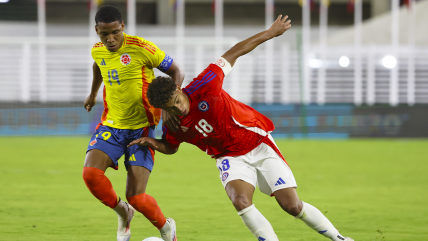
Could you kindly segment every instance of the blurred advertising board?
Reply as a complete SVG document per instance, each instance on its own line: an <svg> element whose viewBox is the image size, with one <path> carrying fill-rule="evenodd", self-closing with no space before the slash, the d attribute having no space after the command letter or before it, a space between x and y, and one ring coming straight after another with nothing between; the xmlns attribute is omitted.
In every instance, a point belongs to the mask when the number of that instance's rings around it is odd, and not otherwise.
<svg viewBox="0 0 428 241"><path fill-rule="evenodd" d="M344 139L358 137L407 138L428 138L428 105L406 106L391 107L386 105L365 106L357 107L351 104L305 105L279 105L253 104L252 107L271 119L274 123L276 128L272 134L274 137L293 138ZM103 110L103 105L96 105L89 114L83 107L25 108L16 108L0 109L0 136L60 135L92 135L99 121ZM161 128L157 127L156 137L161 137Z"/></svg>
<svg viewBox="0 0 428 241"><path fill-rule="evenodd" d="M0 109L0 136L20 136L43 135L83 135L92 134L96 126L100 122L100 118L102 111L102 104L97 108L93 108L89 114L83 107L69 107L47 108L30 108L8 109Z"/></svg>
<svg viewBox="0 0 428 241"><path fill-rule="evenodd" d="M400 138L428 138L428 105L419 105L411 107L407 106L390 107L389 105L362 106L358 107L351 104L330 104L321 106L317 105L276 105L256 104L252 106L273 121L276 127L273 133L273 137L298 138L344 138L363 137Z"/></svg>

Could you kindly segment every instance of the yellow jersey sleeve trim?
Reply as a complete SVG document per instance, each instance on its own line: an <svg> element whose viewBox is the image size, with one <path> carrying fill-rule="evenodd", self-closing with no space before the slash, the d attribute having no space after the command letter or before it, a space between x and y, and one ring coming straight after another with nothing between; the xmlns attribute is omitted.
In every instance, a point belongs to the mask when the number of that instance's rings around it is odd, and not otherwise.
<svg viewBox="0 0 428 241"><path fill-rule="evenodd" d="M125 38L124 44L126 41L126 45L131 46L136 49L137 49L139 53L143 55L141 59L144 59L148 62L144 63L154 68L157 68L161 64L165 57L165 52L158 48L155 44L140 37L136 36L134 36L126 35L126 40Z"/></svg>

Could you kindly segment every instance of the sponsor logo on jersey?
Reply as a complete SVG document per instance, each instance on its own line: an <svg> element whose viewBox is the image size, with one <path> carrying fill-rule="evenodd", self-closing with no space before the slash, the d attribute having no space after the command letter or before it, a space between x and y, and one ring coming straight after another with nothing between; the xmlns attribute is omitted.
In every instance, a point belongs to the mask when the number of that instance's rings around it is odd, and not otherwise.
<svg viewBox="0 0 428 241"><path fill-rule="evenodd" d="M225 62L223 58L219 58L216 62L215 64L222 68L225 67Z"/></svg>
<svg viewBox="0 0 428 241"><path fill-rule="evenodd" d="M287 183L281 178L279 178L275 185L276 186L281 185Z"/></svg>
<svg viewBox="0 0 428 241"><path fill-rule="evenodd" d="M92 146L97 143L97 140L95 139L90 142L90 146Z"/></svg>
<svg viewBox="0 0 428 241"><path fill-rule="evenodd" d="M100 64L100 65L105 66L106 66L105 60L103 58Z"/></svg>
<svg viewBox="0 0 428 241"><path fill-rule="evenodd" d="M209 108L209 104L205 101L201 101L198 105L199 110L203 112L206 112Z"/></svg>
<svg viewBox="0 0 428 241"><path fill-rule="evenodd" d="M113 120L107 120L108 123L113 124Z"/></svg>
<svg viewBox="0 0 428 241"><path fill-rule="evenodd" d="M131 62L131 56L129 54L125 53L123 54L122 54L120 58L120 63L121 61L122 65L126 65L125 66L130 64Z"/></svg>
<svg viewBox="0 0 428 241"><path fill-rule="evenodd" d="M223 182L227 179L229 175L228 172L224 172L222 176L222 180Z"/></svg>
<svg viewBox="0 0 428 241"><path fill-rule="evenodd" d="M181 126L181 127L182 131L185 132L190 128L183 126Z"/></svg>

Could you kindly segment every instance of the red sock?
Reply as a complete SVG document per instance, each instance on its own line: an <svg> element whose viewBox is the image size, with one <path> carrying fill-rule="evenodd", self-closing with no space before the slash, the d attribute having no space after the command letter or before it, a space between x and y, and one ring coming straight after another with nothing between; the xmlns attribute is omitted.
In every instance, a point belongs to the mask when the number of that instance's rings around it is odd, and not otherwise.
<svg viewBox="0 0 428 241"><path fill-rule="evenodd" d="M127 197L128 203L132 206L138 211L144 215L151 223L159 229L161 229L164 225L166 223L166 219L156 201L153 197L145 193L143 193L138 195L130 197Z"/></svg>
<svg viewBox="0 0 428 241"><path fill-rule="evenodd" d="M112 185L108 178L104 174L105 172L97 168L89 167L83 167L83 178L87 186L91 193L105 205L113 208L117 206L118 200L117 195L113 189Z"/></svg>

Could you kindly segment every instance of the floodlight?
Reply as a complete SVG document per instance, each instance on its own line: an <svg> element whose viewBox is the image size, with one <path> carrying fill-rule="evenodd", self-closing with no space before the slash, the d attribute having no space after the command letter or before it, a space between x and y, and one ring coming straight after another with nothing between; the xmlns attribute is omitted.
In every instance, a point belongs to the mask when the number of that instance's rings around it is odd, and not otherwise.
<svg viewBox="0 0 428 241"><path fill-rule="evenodd" d="M314 59L310 59L309 62L309 66L312 68L321 68L323 64L323 63L324 62L319 59L312 58Z"/></svg>
<svg viewBox="0 0 428 241"><path fill-rule="evenodd" d="M397 59L393 56L392 55L389 55L385 56L382 60L382 64L385 68L392 69L395 67L396 67L397 63Z"/></svg>
<svg viewBox="0 0 428 241"><path fill-rule="evenodd" d="M346 56L341 56L339 60L339 64L340 66L346 68L344 67L348 67L350 63L350 59Z"/></svg>

